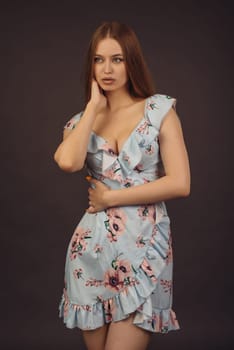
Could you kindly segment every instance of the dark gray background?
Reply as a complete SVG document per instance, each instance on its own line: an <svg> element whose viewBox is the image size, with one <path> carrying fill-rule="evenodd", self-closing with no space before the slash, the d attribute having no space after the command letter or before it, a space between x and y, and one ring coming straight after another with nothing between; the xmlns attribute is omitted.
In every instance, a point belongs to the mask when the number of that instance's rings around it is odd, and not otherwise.
<svg viewBox="0 0 234 350"><path fill-rule="evenodd" d="M191 164L192 178L191 195L187 199L170 200L167 204L172 223L174 251L174 307L182 330L164 335L153 335L150 349L229 349L234 343L233 298L233 210L232 205L233 183L233 158L231 142L233 138L233 22L231 2L212 1L143 1L139 3L119 0L115 2L111 1L58 1L44 2L6 1L1 6L0 30L1 40L1 151L1 255L2 259L1 290L1 348L6 349L84 349L80 331L66 329L58 317L58 305L62 293L65 256L68 243L75 227L87 205L87 184L84 178L85 173L66 174L59 170L53 160L53 154L61 139L63 126L68 119L83 108L83 84L81 78L85 51L92 32L104 20L119 20L132 26L139 38L157 86L157 92L177 97L177 111L181 119Z"/></svg>

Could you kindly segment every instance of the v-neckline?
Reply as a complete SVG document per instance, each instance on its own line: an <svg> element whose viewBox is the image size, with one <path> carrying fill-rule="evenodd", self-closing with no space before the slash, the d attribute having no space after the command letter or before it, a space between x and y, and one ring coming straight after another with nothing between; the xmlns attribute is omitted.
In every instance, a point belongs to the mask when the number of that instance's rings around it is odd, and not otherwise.
<svg viewBox="0 0 234 350"><path fill-rule="evenodd" d="M122 146L118 153L114 151L108 140L102 136L97 134L96 132L92 130L91 133L96 137L104 141L106 145L110 146L109 148L113 153L114 156L119 157L123 151L127 143L131 138L133 134L134 134L141 124L145 119L146 111L149 97L148 97L145 99L143 116L137 123L131 131L127 137L122 144Z"/></svg>

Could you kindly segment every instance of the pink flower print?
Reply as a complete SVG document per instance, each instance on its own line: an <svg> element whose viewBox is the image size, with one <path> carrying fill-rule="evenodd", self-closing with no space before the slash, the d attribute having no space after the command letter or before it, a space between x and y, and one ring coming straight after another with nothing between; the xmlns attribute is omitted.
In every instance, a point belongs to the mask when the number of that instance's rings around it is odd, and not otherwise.
<svg viewBox="0 0 234 350"><path fill-rule="evenodd" d="M151 266L149 264L146 259L144 259L141 265L142 270L148 275L153 282L157 282L157 279L153 273Z"/></svg>
<svg viewBox="0 0 234 350"><path fill-rule="evenodd" d="M161 333L168 333L168 328L169 328L167 323L161 327Z"/></svg>
<svg viewBox="0 0 234 350"><path fill-rule="evenodd" d="M149 144L145 146L145 153L149 155L152 155L154 152L154 147L150 144Z"/></svg>
<svg viewBox="0 0 234 350"><path fill-rule="evenodd" d="M156 332L160 332L162 327L162 321L159 314L153 313L151 320L151 323L152 327L155 331Z"/></svg>
<svg viewBox="0 0 234 350"><path fill-rule="evenodd" d="M82 276L83 272L82 268L78 268L80 269L76 269L73 271L73 275L75 279L84 278Z"/></svg>
<svg viewBox="0 0 234 350"><path fill-rule="evenodd" d="M114 155L116 154L113 149L112 149L107 141L105 141L105 143L101 145L100 149L104 150L109 153L109 154Z"/></svg>
<svg viewBox="0 0 234 350"><path fill-rule="evenodd" d="M111 241L117 241L117 236L121 235L124 232L127 218L125 213L122 209L118 208L111 208L106 210L107 215L109 220L105 221L106 228L107 228L109 232L108 237L110 240Z"/></svg>
<svg viewBox="0 0 234 350"><path fill-rule="evenodd" d="M75 128L76 124L76 120L75 122L74 118L71 118L66 124L64 128L66 128L71 129L71 130Z"/></svg>
<svg viewBox="0 0 234 350"><path fill-rule="evenodd" d="M67 128L69 128L71 125L71 121L68 121L65 126Z"/></svg>
<svg viewBox="0 0 234 350"><path fill-rule="evenodd" d="M78 311L82 310L90 312L92 311L92 307L89 305L83 305L73 304L72 307L73 309Z"/></svg>
<svg viewBox="0 0 234 350"><path fill-rule="evenodd" d="M102 295L98 295L96 299L98 301L96 302L100 302L103 303L104 301L103 296Z"/></svg>
<svg viewBox="0 0 234 350"><path fill-rule="evenodd" d="M114 216L109 219L109 223L111 232L115 235L119 235L123 233L125 227L123 222L122 221L119 217Z"/></svg>
<svg viewBox="0 0 234 350"><path fill-rule="evenodd" d="M132 273L132 268L129 261L125 259L118 259L118 256L117 258L113 260L111 264L111 268L109 269L105 272L103 280L98 280L91 278L87 280L85 285L88 287L96 287L103 286L108 289L114 292L117 292L121 290L123 292L127 294L128 292L127 288L130 286L137 285L138 281L131 277ZM102 296L98 296L96 301L103 302L103 300Z"/></svg>
<svg viewBox="0 0 234 350"><path fill-rule="evenodd" d="M149 220L153 225L155 222L155 206L153 205L145 205L147 206L142 206L138 208L138 214L142 219L143 220Z"/></svg>
<svg viewBox="0 0 234 350"><path fill-rule="evenodd" d="M125 178L122 183L123 183L124 186L127 187L127 188L132 186L133 184L133 180L129 178Z"/></svg>
<svg viewBox="0 0 234 350"><path fill-rule="evenodd" d="M113 180L115 180L121 183L122 183L123 179L121 173L119 173L120 169L120 168L115 169L115 167L111 167L104 171L103 175L107 178Z"/></svg>
<svg viewBox="0 0 234 350"><path fill-rule="evenodd" d="M155 238L157 234L158 230L157 232L157 227L158 226L154 225L152 235L150 241L150 242L152 245L155 244Z"/></svg>
<svg viewBox="0 0 234 350"><path fill-rule="evenodd" d="M119 278L119 280L123 281L127 278L131 276L131 266L128 260L124 259L120 260L116 260L115 268L118 270Z"/></svg>
<svg viewBox="0 0 234 350"><path fill-rule="evenodd" d="M157 109L155 108L159 108L156 102L153 102L153 100L149 100L149 101L147 105L147 109L152 110Z"/></svg>
<svg viewBox="0 0 234 350"><path fill-rule="evenodd" d="M123 160L125 161L129 164L131 164L130 158L124 151Z"/></svg>
<svg viewBox="0 0 234 350"><path fill-rule="evenodd" d="M103 303L105 314L106 323L107 322L111 322L114 314L115 314L116 310L116 306L114 300L112 299L107 299L109 300L105 300Z"/></svg>
<svg viewBox="0 0 234 350"><path fill-rule="evenodd" d="M172 246L172 242L171 233L168 241L169 246L167 251L166 262L167 266L170 262L171 264L173 260L173 253Z"/></svg>
<svg viewBox="0 0 234 350"><path fill-rule="evenodd" d="M71 260L74 260L77 256L77 254L82 255L82 253L86 250L87 244L86 240L92 238L89 235L91 231L89 230L84 230L83 228L79 227L78 227L76 231L74 233L71 240L70 257Z"/></svg>
<svg viewBox="0 0 234 350"><path fill-rule="evenodd" d="M115 235L109 232L107 235L107 239L108 238L110 242L117 242L117 235Z"/></svg>
<svg viewBox="0 0 234 350"><path fill-rule="evenodd" d="M104 283L105 287L113 291L114 292L118 291L122 288L123 284L123 282L119 280L119 275L118 271L112 268L107 271L106 272L104 278Z"/></svg>
<svg viewBox="0 0 234 350"><path fill-rule="evenodd" d="M63 293L64 299L63 314L64 318L66 318L68 316L69 306L70 303L69 302L66 288L64 288Z"/></svg>
<svg viewBox="0 0 234 350"><path fill-rule="evenodd" d="M138 235L137 239L136 244L138 248L144 247L146 243L143 237L143 235Z"/></svg>
<svg viewBox="0 0 234 350"><path fill-rule="evenodd" d="M163 322L161 317L160 314L153 313L151 320L151 325L155 332L167 333L169 328L168 324L170 323L168 321L164 322ZM178 323L176 319L172 319L173 315L175 317L171 312L173 313L173 311L171 309L170 311L172 324L176 326L176 328L180 328L179 327Z"/></svg>
<svg viewBox="0 0 234 350"><path fill-rule="evenodd" d="M139 134L148 134L149 130L148 132L149 127L148 129L148 124L146 120L145 120L143 124L142 122L136 130Z"/></svg>
<svg viewBox="0 0 234 350"><path fill-rule="evenodd" d="M116 218L120 220L124 223L125 223L127 218L125 213L123 209L115 207L111 208L110 208L106 210L106 212L109 218Z"/></svg>
<svg viewBox="0 0 234 350"><path fill-rule="evenodd" d="M98 287L103 285L103 281L102 280L98 280L93 278L91 278L87 280L85 284L85 286L90 287Z"/></svg>
<svg viewBox="0 0 234 350"><path fill-rule="evenodd" d="M172 281L170 280L160 279L160 283L163 288L163 289L165 293L169 292L171 295L172 285Z"/></svg>
<svg viewBox="0 0 234 350"><path fill-rule="evenodd" d="M137 164L139 165L135 166L134 170L138 172L139 173L141 173L143 170L143 165L141 164Z"/></svg>
<svg viewBox="0 0 234 350"><path fill-rule="evenodd" d="M121 284L126 287L127 286L131 286L136 284L137 282L134 278L130 277L132 276L132 270L135 271L133 267L131 266L130 262L126 259L119 259L119 257L115 258L117 259L112 260L111 267L118 272L118 279ZM125 287L125 291L127 294L127 290Z"/></svg>
<svg viewBox="0 0 234 350"><path fill-rule="evenodd" d="M96 244L94 248L95 253L101 253L103 251L103 247L98 244Z"/></svg>
<svg viewBox="0 0 234 350"><path fill-rule="evenodd" d="M141 305L137 308L137 311L143 311L144 304L143 306L143 304Z"/></svg>

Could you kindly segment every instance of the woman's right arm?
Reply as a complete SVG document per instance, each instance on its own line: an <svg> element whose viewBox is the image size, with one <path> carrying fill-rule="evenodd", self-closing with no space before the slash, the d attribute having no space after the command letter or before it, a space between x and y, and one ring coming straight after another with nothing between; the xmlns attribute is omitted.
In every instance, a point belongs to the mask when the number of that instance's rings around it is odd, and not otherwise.
<svg viewBox="0 0 234 350"><path fill-rule="evenodd" d="M106 100L105 96L100 93L97 83L94 80L92 87L91 98L86 107L82 116L82 117L73 130L65 130L63 140L57 149L54 155L54 159L60 168L65 171L69 172L73 172L81 170L83 168L86 156L89 139L93 124L95 120L97 114L104 108L106 104Z"/></svg>

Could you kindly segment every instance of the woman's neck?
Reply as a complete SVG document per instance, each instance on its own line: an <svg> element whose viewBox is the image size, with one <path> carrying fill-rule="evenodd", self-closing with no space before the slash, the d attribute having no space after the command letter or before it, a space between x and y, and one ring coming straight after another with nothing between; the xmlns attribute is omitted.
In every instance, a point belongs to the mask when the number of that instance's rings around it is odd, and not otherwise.
<svg viewBox="0 0 234 350"><path fill-rule="evenodd" d="M106 92L107 102L107 108L108 108L110 112L114 112L120 109L128 106L132 104L135 100L129 93L126 89L121 89L119 90Z"/></svg>

